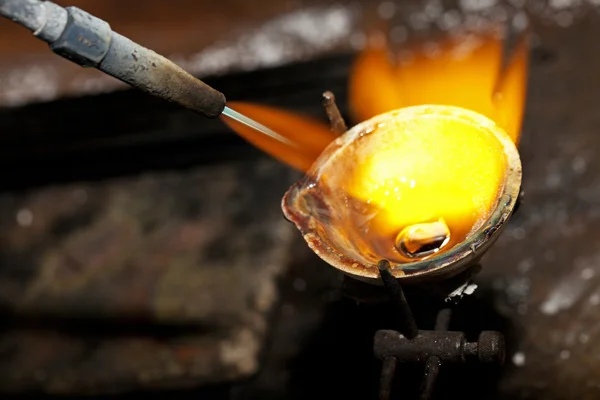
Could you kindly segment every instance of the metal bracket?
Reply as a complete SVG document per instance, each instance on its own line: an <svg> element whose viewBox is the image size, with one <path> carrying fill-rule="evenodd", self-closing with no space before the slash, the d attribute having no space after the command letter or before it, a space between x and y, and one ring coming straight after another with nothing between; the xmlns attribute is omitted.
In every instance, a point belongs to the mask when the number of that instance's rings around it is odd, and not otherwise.
<svg viewBox="0 0 600 400"><path fill-rule="evenodd" d="M448 297L444 300L447 302L457 302L461 300L465 296L472 295L479 286L472 281L469 281L464 284L448 295Z"/></svg>
<svg viewBox="0 0 600 400"><path fill-rule="evenodd" d="M441 367L445 363L464 363L471 359L488 364L503 364L505 357L504 337L500 332L488 331L481 332L477 342L468 342L464 333L449 330L452 311L449 307L439 311L436 318L435 327L433 331L418 330L415 320L400 283L393 275L390 270L390 263L386 260L382 260L378 265L381 279L388 292L397 312L396 319L398 331L390 330L380 330L375 333L373 347L374 355L383 362L380 379L379 396L380 400L390 400L393 380L396 370L397 363L424 363L425 368L421 388L421 400L427 400L432 397L435 383ZM457 296L461 297L475 288L468 282L455 291Z"/></svg>

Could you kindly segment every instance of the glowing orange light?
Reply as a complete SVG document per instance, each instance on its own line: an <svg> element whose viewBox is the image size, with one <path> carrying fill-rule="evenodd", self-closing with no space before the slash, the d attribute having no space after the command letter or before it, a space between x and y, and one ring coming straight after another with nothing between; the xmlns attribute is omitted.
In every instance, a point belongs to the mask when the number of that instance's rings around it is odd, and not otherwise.
<svg viewBox="0 0 600 400"><path fill-rule="evenodd" d="M386 46L370 46L360 53L352 68L349 84L349 103L354 122L359 122L394 109L423 104L453 105L475 111L493 120L508 133L516 144L519 140L526 95L528 56L527 34L522 34L507 62L502 66L502 41L497 35L483 34L448 37L438 40L435 48L424 46L407 46L409 57L400 58L396 64ZM279 142L251 128L225 117L224 121L240 135L267 153L301 171L307 171L316 158L335 137L326 124L295 113L276 108L247 103L232 102L227 105L267 126L293 142L294 146Z"/></svg>
<svg viewBox="0 0 600 400"><path fill-rule="evenodd" d="M241 113L248 116L273 130L290 141L291 144L281 142L256 130L227 117L221 119L236 132L257 147L285 163L301 171L306 171L325 148L336 137L326 124L307 117L272 107L247 103L235 102L229 102L228 106Z"/></svg>
<svg viewBox="0 0 600 400"><path fill-rule="evenodd" d="M327 187L342 188L347 195L367 205L372 211L368 221L369 247L378 249L382 256L392 260L399 259L394 242L399 232L412 225L437 222L441 217L450 230L450 238L445 247L449 248L463 241L473 229L477 229L495 207L506 173L507 164L504 147L498 137L508 137L506 133L489 120L467 110L443 106L423 107L401 109L396 118L378 126L374 131L357 139L343 154L330 161L327 172L318 179Z"/></svg>
<svg viewBox="0 0 600 400"><path fill-rule="evenodd" d="M527 36L523 33L504 69L502 65L502 40L494 34L469 35L449 37L441 40L431 49L431 44L412 48L394 64L387 47L369 47L357 59L350 77L350 104L354 118L361 121L391 110L409 106L425 104L453 105L475 111L495 121L518 143L525 99L528 55Z"/></svg>
<svg viewBox="0 0 600 400"><path fill-rule="evenodd" d="M528 58L527 35L521 35L511 56L503 61L503 40L497 35L480 33L462 36L452 35L438 41L436 46L407 46L404 56L395 59L387 47L368 47L356 59L351 72L349 84L349 104L354 122L370 121L374 117L389 118L388 112L397 110L398 120L389 120L347 144L347 135L331 144L335 137L326 124L276 108L237 103L229 106L290 139L295 145L286 145L231 120L225 121L242 136L273 156L307 173L309 178L307 190L321 190L335 210L337 217L329 216L326 221L339 225L319 227L331 233L323 236L343 237L347 252L355 255L406 263L424 248L428 248L427 234L446 251L462 242L485 222L495 208L507 175L507 152L514 153L519 140L525 102ZM353 209L351 217L341 216ZM401 254L400 247L408 250Z"/></svg>

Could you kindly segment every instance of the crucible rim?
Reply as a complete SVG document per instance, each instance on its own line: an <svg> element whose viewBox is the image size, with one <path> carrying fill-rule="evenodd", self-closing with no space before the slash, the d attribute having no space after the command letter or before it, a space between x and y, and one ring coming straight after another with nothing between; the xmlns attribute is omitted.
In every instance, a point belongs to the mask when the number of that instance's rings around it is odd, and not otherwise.
<svg viewBox="0 0 600 400"><path fill-rule="evenodd" d="M493 211L484 223L463 242L440 254L414 263L390 263L391 271L396 278L407 284L422 283L438 279L450 278L462 272L476 263L495 241L503 230L506 222L512 215L519 195L522 181L522 166L520 156L516 145L505 131L489 118L471 110L455 106L427 104L407 107L386 112L354 126L327 147L319 158L324 156L331 157L335 152L340 151L348 140L347 136L356 136L389 118L401 113L411 113L416 116L432 112L449 112L457 116L469 119L491 132L501 142L507 161L504 183ZM359 261L350 258L328 244L328 241L320 237L315 227L315 218L294 205L294 200L310 177L306 175L290 187L283 196L281 204L284 217L295 225L312 251L329 265L356 279L369 283L380 285L381 282L376 262L372 265L365 265Z"/></svg>

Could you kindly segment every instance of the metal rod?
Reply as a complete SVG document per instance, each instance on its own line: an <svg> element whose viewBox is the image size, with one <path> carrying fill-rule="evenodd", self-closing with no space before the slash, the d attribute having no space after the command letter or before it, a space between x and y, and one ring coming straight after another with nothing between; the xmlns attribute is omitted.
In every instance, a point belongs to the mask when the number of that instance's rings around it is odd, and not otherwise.
<svg viewBox="0 0 600 400"><path fill-rule="evenodd" d="M396 358L392 357L386 357L383 361L380 380L379 393L379 400L389 400L391 396L391 392L393 381L395 374L397 362Z"/></svg>
<svg viewBox="0 0 600 400"><path fill-rule="evenodd" d="M334 133L341 134L345 133L348 129L346 124L338 108L336 103L335 96L331 91L327 91L323 93L323 105L329 120L331 129Z"/></svg>
<svg viewBox="0 0 600 400"><path fill-rule="evenodd" d="M414 339L418 334L418 330L417 325L409 305L399 282L393 275L390 269L390 263L386 260L381 260L378 265L380 276L389 294L394 307L395 307L398 314L397 321L399 327L398 331L408 339Z"/></svg>
<svg viewBox="0 0 600 400"><path fill-rule="evenodd" d="M438 331L446 331L449 329L452 312L453 311L449 308L445 308L441 310L440 310L437 315L434 329Z"/></svg>
<svg viewBox="0 0 600 400"><path fill-rule="evenodd" d="M439 374L441 363L440 358L433 356L428 358L425 364L424 374L422 384L421 391L420 400L427 400L431 399L433 394L436 381Z"/></svg>
<svg viewBox="0 0 600 400"><path fill-rule="evenodd" d="M395 330L377 330L373 342L373 349L375 357L381 360L391 356L395 357L400 363L425 363L428 358L432 356L436 356L445 363L458 364L464 364L469 354L465 348L467 341L465 334L461 332L443 331L420 331L418 336L412 339L407 338L399 332Z"/></svg>

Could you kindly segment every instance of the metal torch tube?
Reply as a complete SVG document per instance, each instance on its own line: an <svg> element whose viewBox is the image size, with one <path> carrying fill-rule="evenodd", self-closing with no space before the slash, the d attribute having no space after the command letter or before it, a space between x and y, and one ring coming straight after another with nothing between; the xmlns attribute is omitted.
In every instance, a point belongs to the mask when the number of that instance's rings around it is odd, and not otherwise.
<svg viewBox="0 0 600 400"><path fill-rule="evenodd" d="M168 59L111 30L108 23L75 7L64 8L50 1L30 0L0 0L0 15L28 28L37 37L47 42L55 53L85 67L94 67L130 85L150 94L178 104L210 118L218 117L225 108L226 100L224 95L193 76Z"/></svg>

